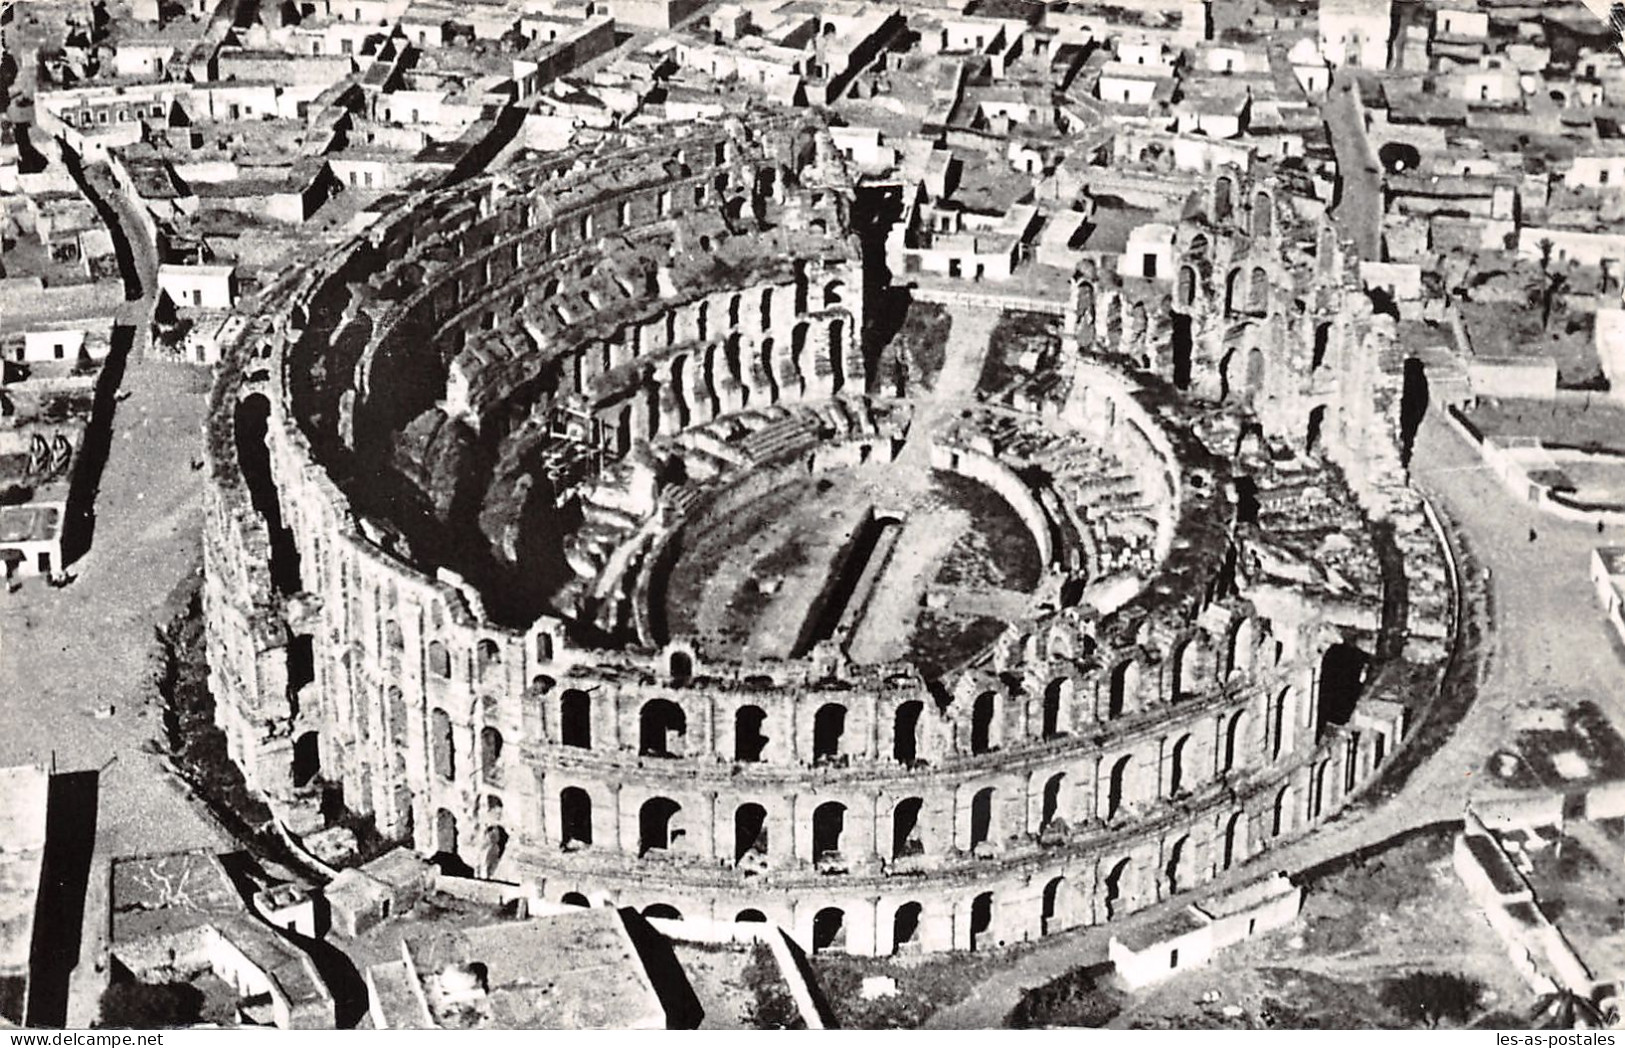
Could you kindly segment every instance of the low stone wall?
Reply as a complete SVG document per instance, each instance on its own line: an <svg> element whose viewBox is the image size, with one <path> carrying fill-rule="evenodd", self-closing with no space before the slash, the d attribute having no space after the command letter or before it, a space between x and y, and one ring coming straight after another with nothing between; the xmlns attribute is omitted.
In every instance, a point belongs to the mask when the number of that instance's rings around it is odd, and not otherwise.
<svg viewBox="0 0 1625 1048"><path fill-rule="evenodd" d="M1625 506L1616 507L1578 503L1531 477L1526 467L1516 456L1517 447L1504 445L1479 433L1455 408L1449 408L1444 415L1450 426L1473 445L1490 471L1515 498L1555 518L1582 523L1610 526L1625 525Z"/></svg>
<svg viewBox="0 0 1625 1048"><path fill-rule="evenodd" d="M789 946L786 933L776 925L754 922L728 922L703 919L646 918L651 926L672 940L714 944L765 944L772 953L780 975L791 995L808 1030L823 1030L825 1026L811 989Z"/></svg>

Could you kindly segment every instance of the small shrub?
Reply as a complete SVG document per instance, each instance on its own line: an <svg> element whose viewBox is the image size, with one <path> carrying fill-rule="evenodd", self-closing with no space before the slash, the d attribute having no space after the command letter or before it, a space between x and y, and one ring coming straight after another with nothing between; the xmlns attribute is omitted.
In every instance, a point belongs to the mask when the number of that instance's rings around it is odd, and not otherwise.
<svg viewBox="0 0 1625 1048"><path fill-rule="evenodd" d="M1120 992L1104 983L1103 977L1109 969L1103 966L1087 966L1074 969L1041 986L1026 990L1006 1021L1010 1028L1025 1029L1062 1026L1097 1028L1105 1025L1122 1012L1123 1000Z"/></svg>
<svg viewBox="0 0 1625 1048"><path fill-rule="evenodd" d="M1482 986L1476 981L1460 974L1433 972L1417 972L1385 983L1380 994L1381 1003L1392 1011L1403 1022L1420 1023L1431 1029L1439 1026L1442 1022L1457 1025L1465 1024L1478 1007Z"/></svg>

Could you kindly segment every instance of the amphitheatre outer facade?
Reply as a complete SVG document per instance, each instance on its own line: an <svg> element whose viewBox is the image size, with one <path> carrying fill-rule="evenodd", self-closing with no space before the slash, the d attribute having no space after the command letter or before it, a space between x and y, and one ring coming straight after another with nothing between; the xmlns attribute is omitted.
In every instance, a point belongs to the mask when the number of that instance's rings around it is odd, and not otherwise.
<svg viewBox="0 0 1625 1048"><path fill-rule="evenodd" d="M1105 921L1193 888L1312 828L1359 795L1400 748L1441 666L1453 624L1444 555L1401 466L1401 361L1318 204L1295 192L1287 173L1218 171L1173 231L1173 281L1082 268L1061 316L1055 382L996 404L927 384L886 353L876 307L906 275L882 260L923 246L904 218L882 243L864 223L865 197L812 117L749 113L736 120L654 130L592 153L551 156L410 199L352 241L265 292L217 385L211 420L205 605L212 690L233 757L294 835L320 829L333 796L392 836L496 879L533 883L546 899L633 906L655 914L774 920L808 947L864 954L987 948ZM783 636L733 636L672 598L673 579L714 577L704 529L799 484L834 497L866 477L907 477L973 485L1023 528L1025 608L992 632L967 631L948 661L857 639L901 585L916 509L856 499L821 589L795 597L807 574L738 583L763 608L802 607Z"/></svg>

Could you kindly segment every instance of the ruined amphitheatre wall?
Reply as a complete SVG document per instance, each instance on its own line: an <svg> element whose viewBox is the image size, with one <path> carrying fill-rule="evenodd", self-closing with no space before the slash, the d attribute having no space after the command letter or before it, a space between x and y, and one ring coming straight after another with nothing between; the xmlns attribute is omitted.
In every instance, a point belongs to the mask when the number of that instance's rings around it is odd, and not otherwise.
<svg viewBox="0 0 1625 1048"><path fill-rule="evenodd" d="M544 895L726 918L744 913L780 922L807 945L866 954L988 947L1113 918L1191 888L1325 819L1363 786L1406 731L1402 709L1365 699L1348 724L1322 724L1316 700L1324 654L1342 634L1316 615L1268 621L1224 585L1233 507L1226 467L1181 428L1177 403L1141 404L1133 384L1102 364L1057 413L1133 450L1164 492L1157 572L1103 615L1080 606L1007 634L974 666L934 683L903 666L861 668L826 659L713 664L685 646L587 645L567 618L543 615L521 628L497 623L474 585L428 562L386 522L355 512L352 487L372 464L367 445L429 410L522 443L563 405L658 443L729 418L841 398L854 445L895 440L865 408L860 249L848 231L840 169L818 128L768 118L675 131L623 153L566 159L525 186L498 177L415 198L302 278L271 289L217 385L211 422L205 593L212 689L233 756L295 833L319 828L322 784L427 855L450 852L482 875L534 882ZM585 260L613 256L647 229L673 245L649 282L629 280L614 303L567 298ZM701 238L789 245L789 257L696 271ZM525 352L507 357L481 340L523 329ZM1085 321L1118 338L1125 319L1106 306ZM408 384L409 411L382 394L394 375ZM748 217L760 205L776 218L779 239ZM1157 342L1130 308L1127 322L1145 347ZM637 457L612 442L600 451L617 465ZM555 386L534 377L540 362L557 361ZM823 445L795 446L786 454L814 459ZM593 498L590 478L560 489Z"/></svg>

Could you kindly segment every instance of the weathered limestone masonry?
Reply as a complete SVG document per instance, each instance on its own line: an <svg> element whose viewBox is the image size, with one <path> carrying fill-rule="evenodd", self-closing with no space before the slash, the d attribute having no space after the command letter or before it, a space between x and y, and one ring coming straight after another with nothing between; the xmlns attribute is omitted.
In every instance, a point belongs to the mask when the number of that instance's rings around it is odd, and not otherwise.
<svg viewBox="0 0 1625 1048"><path fill-rule="evenodd" d="M212 686L233 756L295 833L319 829L324 789L429 855L449 852L486 876L535 882L546 897L778 921L813 948L865 953L983 948L1116 917L1193 887L1336 812L1404 738L1406 708L1361 683L1419 627L1423 656L1437 659L1449 614L1435 547L1397 463L1397 367L1325 222L1271 182L1224 173L1177 231L1182 265L1171 296L1080 273L1065 328L1070 386L1029 413L1056 432L1082 434L1135 474L1149 538L1132 557L1090 533L1090 513L1050 490L1027 492L995 455L940 440L931 461L1003 485L1055 570L1085 580L1035 625L1016 626L949 680L925 681L911 665L855 666L823 649L801 660L726 663L650 624L647 593L667 538L696 505L746 489L768 470L818 470L898 456L914 417L907 400L877 393L866 372L861 251L847 218L853 190L827 135L808 115L754 114L675 129L417 197L305 273L267 291L217 385L210 427L206 606ZM1392 586L1331 600L1280 583L1257 521L1296 510L1285 494L1240 497L1238 467L1270 473L1258 449L1270 441L1326 450L1370 519L1391 521L1411 600L1384 600ZM1305 467L1325 490L1345 491L1334 476Z"/></svg>

